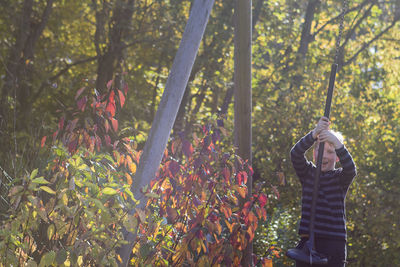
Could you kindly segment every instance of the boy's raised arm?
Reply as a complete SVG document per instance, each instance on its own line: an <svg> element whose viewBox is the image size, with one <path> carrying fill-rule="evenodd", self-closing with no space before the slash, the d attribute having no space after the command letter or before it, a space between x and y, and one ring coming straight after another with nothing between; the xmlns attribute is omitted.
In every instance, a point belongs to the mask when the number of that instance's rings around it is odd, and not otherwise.
<svg viewBox="0 0 400 267"><path fill-rule="evenodd" d="M309 133L303 137L295 144L291 150L290 155L292 163L297 175L302 183L307 178L307 174L310 168L312 168L312 162L308 161L305 155L305 152L314 144L315 140L313 137L313 133L311 132Z"/></svg>
<svg viewBox="0 0 400 267"><path fill-rule="evenodd" d="M346 147L344 145L338 149L336 149L336 153L340 161L342 168L343 168L341 178L340 176L341 181L340 181L343 186L347 188L350 185L357 173L355 164L351 155L348 151Z"/></svg>
<svg viewBox="0 0 400 267"><path fill-rule="evenodd" d="M307 173L310 168L314 165L305 157L305 153L314 143L322 131L328 129L330 124L328 117L321 117L317 124L315 128L305 136L298 141L291 150L291 160L294 168L301 182L307 179Z"/></svg>

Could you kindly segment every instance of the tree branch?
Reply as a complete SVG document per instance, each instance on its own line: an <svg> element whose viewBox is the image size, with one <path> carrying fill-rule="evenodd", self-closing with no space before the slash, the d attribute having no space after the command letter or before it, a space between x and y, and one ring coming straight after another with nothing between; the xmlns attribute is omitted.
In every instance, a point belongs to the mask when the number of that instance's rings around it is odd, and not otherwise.
<svg viewBox="0 0 400 267"><path fill-rule="evenodd" d="M56 74L48 78L48 79L41 83L41 85L39 88L39 89L32 98L34 100L38 98L41 94L46 86L50 84L57 79L71 68L78 65L97 60L98 56L94 56L86 59L79 60L71 64L67 64L65 68L61 70Z"/></svg>
<svg viewBox="0 0 400 267"><path fill-rule="evenodd" d="M363 16L359 19L357 21L353 27L348 31L345 37L345 39L341 47L343 49L350 39L352 35L353 35L355 31L361 24L370 14L371 9L375 6L376 2L377 1L372 1L372 2L365 12L364 12Z"/></svg>
<svg viewBox="0 0 400 267"><path fill-rule="evenodd" d="M336 23L336 21L340 18L341 14L340 12L340 14L334 17L328 21L312 34L312 39L314 39L316 35L317 35L322 31L323 31L326 26L331 24ZM371 1L369 0L367 0L365 1L359 5L347 10L344 15L348 14L356 10L360 10Z"/></svg>
<svg viewBox="0 0 400 267"><path fill-rule="evenodd" d="M361 52L368 48L371 44L377 40L383 35L389 31L390 29L394 27L396 23L400 20L400 18L397 18L385 29L369 41L362 46L350 59L343 63L343 67L344 66L348 65L356 59Z"/></svg>

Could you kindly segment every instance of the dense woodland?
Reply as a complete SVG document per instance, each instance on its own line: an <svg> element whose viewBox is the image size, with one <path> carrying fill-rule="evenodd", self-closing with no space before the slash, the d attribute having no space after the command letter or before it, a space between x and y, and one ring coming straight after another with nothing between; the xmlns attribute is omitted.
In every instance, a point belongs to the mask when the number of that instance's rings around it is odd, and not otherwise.
<svg viewBox="0 0 400 267"><path fill-rule="evenodd" d="M60 264L66 260L87 266L94 263L89 255L106 255L100 248L78 256L60 244L57 220L43 213L53 195L67 207L73 196L64 197L74 188L68 179L58 180L74 164L76 174L86 167L95 171L88 162L95 159L121 161L122 156L116 156L117 140L129 139L135 152L143 148L165 86L166 80L189 15L192 1L182 0L2 0L0 7L0 91L0 160L2 187L0 242L0 258L13 254L16 262L24 261ZM289 151L297 140L311 130L322 115L331 64L334 59L342 1L253 0L252 92L253 98L253 184L260 194L268 196L266 220L260 220L253 241L254 253L259 257L273 258L274 266L291 266L292 262L284 256L285 250L294 246L297 240L297 224L300 214L300 186L289 160ZM357 166L358 174L347 195L348 258L349 266L400 266L400 211L398 203L400 194L400 25L400 1L353 0L348 2L338 60L339 68L331 113L332 128L341 131ZM189 164L202 125L224 122L224 137L220 143L221 151L231 151L233 137L234 1L216 0L171 135L171 155L177 152L173 140L181 140L182 155L188 158L180 163ZM107 104L113 99L116 92L112 118L96 134L96 143L95 156L78 149L82 139L71 140L61 134L64 122L74 122L89 129L102 113L91 112L104 94ZM132 176L127 176L118 168L119 178L134 179L136 152L125 165ZM114 205L101 198L95 205L105 214ZM60 158L71 161L61 170L54 167ZM37 179L34 183L42 188L28 187L25 179ZM212 264L199 256L192 259L194 263ZM38 212L30 212L29 201L39 207ZM104 240L96 246L116 248ZM142 246L137 255L152 255ZM107 166L95 172L111 175ZM123 224L124 217L109 216L108 225L113 217ZM92 211L81 216L98 216L99 211ZM73 228L73 222L80 227L78 218L72 220L67 227ZM152 214L139 214L141 223ZM162 265L175 261L176 257L156 264ZM168 222L177 218L168 212ZM70 244L80 231L69 237ZM103 190L103 196L116 193ZM146 229L154 231L150 222ZM111 181L104 188L113 188ZM186 144L193 142L188 152ZM0 266L8 266L1 259ZM20 194L19 201L12 198ZM71 134L74 127L68 124Z"/></svg>

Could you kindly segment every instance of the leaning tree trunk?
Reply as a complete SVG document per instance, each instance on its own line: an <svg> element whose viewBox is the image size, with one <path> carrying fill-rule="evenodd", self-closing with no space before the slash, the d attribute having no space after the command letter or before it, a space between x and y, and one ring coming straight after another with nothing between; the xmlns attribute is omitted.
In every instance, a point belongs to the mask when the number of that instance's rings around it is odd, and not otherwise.
<svg viewBox="0 0 400 267"><path fill-rule="evenodd" d="M141 206L146 203L146 199L139 189L146 185L155 178L155 174L158 169L174 123L193 65L203 35L205 30L214 0L195 0L190 14L189 19L182 37L181 43L174 60L166 85L165 89L144 148L131 190L134 194L136 199L140 200ZM118 252L124 262L120 266L127 266L133 246L133 243L136 238L136 233L124 232L125 239L129 243L121 247ZM132 209L131 213L135 212Z"/></svg>

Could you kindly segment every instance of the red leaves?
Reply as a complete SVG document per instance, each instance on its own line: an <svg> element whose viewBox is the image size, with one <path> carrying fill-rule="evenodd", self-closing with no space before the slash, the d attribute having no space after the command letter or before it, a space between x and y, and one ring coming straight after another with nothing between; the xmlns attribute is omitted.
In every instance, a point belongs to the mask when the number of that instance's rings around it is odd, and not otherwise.
<svg viewBox="0 0 400 267"><path fill-rule="evenodd" d="M59 124L58 127L60 131L63 129L64 125L65 118L63 117L59 120Z"/></svg>
<svg viewBox="0 0 400 267"><path fill-rule="evenodd" d="M172 176L172 177L176 176L176 175L179 171L180 170L180 166L178 162L172 160L172 161L167 162L169 170Z"/></svg>
<svg viewBox="0 0 400 267"><path fill-rule="evenodd" d="M118 121L116 119L112 118L111 120L112 126L114 131L117 132L118 130Z"/></svg>
<svg viewBox="0 0 400 267"><path fill-rule="evenodd" d="M258 198L260 205L261 208L265 206L268 200L267 196L263 193L261 193Z"/></svg>
<svg viewBox="0 0 400 267"><path fill-rule="evenodd" d="M115 116L116 108L115 102L113 96L112 99L110 95L110 100L107 105L106 110L107 111L109 112L110 116L114 117ZM114 94L113 91L112 94Z"/></svg>
<svg viewBox="0 0 400 267"><path fill-rule="evenodd" d="M121 109L124 105L125 101L125 97L121 91L119 90L118 89L120 104Z"/></svg>
<svg viewBox="0 0 400 267"><path fill-rule="evenodd" d="M79 89L76 94L75 99L76 101L82 93L86 88L87 87L83 87Z"/></svg>
<svg viewBox="0 0 400 267"><path fill-rule="evenodd" d="M232 211L230 207L226 205L224 205L223 207L222 205L222 210L224 214L226 219L229 219L232 215Z"/></svg>
<svg viewBox="0 0 400 267"><path fill-rule="evenodd" d="M190 158L192 155L194 150L192 145L189 141L185 140L183 140L182 144L182 148L183 152L187 158Z"/></svg>
<svg viewBox="0 0 400 267"><path fill-rule="evenodd" d="M225 180L225 182L229 182L230 178L230 171L228 167L224 167L222 172L223 174L223 176Z"/></svg>
<svg viewBox="0 0 400 267"><path fill-rule="evenodd" d="M41 147L44 147L45 141L46 143L47 136L44 136L41 140Z"/></svg>
<svg viewBox="0 0 400 267"><path fill-rule="evenodd" d="M85 109L87 101L87 97L85 96L83 97L79 100L77 102L78 109L83 112Z"/></svg>
<svg viewBox="0 0 400 267"><path fill-rule="evenodd" d="M244 171L240 171L237 175L238 180L238 184L240 185L245 184L247 184L248 174Z"/></svg>
<svg viewBox="0 0 400 267"><path fill-rule="evenodd" d="M180 266L184 262L191 262L196 266L204 263L205 266L235 264L239 265L243 250L254 237L259 221L266 220L267 195L261 192L261 188L255 187L258 192L254 195L248 191L246 184L253 172L248 163L237 156L226 153L221 149L219 137L210 126L206 126L202 128L205 133L204 138L195 140L197 145L194 145L182 135L174 139L170 146L170 153L165 153L162 166L157 175L157 179L152 183L151 191L159 197L149 199L148 206L152 209L146 209L148 217L156 215L163 217L165 224L158 225L159 230L155 230L154 224L151 220L143 224L143 233L147 238L160 237L160 246L175 247L174 251L170 253L165 251L160 252L164 259L168 259L169 264ZM138 251L149 243L141 243L133 251ZM244 205L240 204L240 198L247 200ZM235 183L230 181L235 177ZM164 233L167 241L163 240ZM140 257L139 253L134 257ZM149 262L153 262L150 258Z"/></svg>
<svg viewBox="0 0 400 267"><path fill-rule="evenodd" d="M111 140L117 135L109 135L110 128L117 134L119 125L116 117L117 113L117 104L121 109L126 101L126 95L129 87L124 83L122 91L114 87L114 80L107 81L108 92L102 95L95 89L89 90L87 86L81 87L76 93L75 98L77 107L73 113L68 113L70 109L66 109L66 114L59 119L58 128L53 134L53 143L58 139L68 148L69 153L75 153L80 146L85 145L92 153L95 147L99 152L103 144L116 150L119 140ZM41 146L43 147L47 139L42 137ZM87 105L92 108L86 109ZM71 119L66 120L67 117Z"/></svg>

